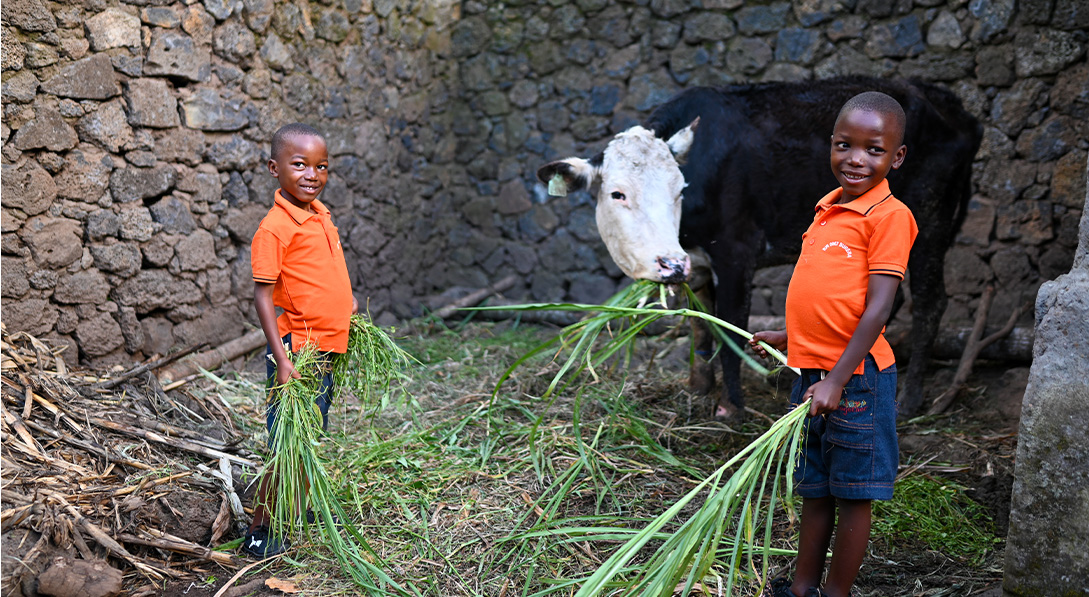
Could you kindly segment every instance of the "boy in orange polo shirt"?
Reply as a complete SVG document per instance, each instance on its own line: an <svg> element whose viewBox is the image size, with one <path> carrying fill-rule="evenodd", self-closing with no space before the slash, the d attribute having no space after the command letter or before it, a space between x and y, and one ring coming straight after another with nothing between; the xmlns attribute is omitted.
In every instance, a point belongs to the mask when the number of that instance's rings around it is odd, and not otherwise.
<svg viewBox="0 0 1089 597"><path fill-rule="evenodd" d="M802 371L791 392L793 406L812 398L803 446L794 474L797 492L803 499L798 555L794 579L776 578L771 586L773 597L848 597L867 549L871 523L871 500L891 500L898 466L898 444L896 432L896 366L891 347L882 335L918 229L909 208L892 196L886 177L890 170L899 168L907 154L903 140L907 117L899 103L885 93L867 92L850 99L839 112L831 140L831 168L841 187L819 200L813 222L803 237L802 250L787 291L786 330L757 332L750 344L763 356L758 340L788 352L788 362ZM821 582L834 528L835 540L827 577Z"/></svg>
<svg viewBox="0 0 1089 597"><path fill-rule="evenodd" d="M295 369L289 354L309 343L316 345L326 365L320 393L315 402L323 416L323 427L327 427L333 382L331 370L328 366L333 354L346 352L350 317L357 309L337 228L332 223L330 212L318 199L327 181L329 164L326 140L317 130L305 124L296 123L283 126L273 135L268 170L280 183L273 206L255 234L251 246L251 262L255 286L253 302L268 343L266 365L270 387L278 387L301 375ZM276 482L266 476L261 480L255 501L254 518L241 546L247 553L260 558L275 556L290 547L286 538L271 536L269 512ZM277 414L277 403L271 394L265 420L270 434ZM284 311L278 318L275 312L277 307Z"/></svg>

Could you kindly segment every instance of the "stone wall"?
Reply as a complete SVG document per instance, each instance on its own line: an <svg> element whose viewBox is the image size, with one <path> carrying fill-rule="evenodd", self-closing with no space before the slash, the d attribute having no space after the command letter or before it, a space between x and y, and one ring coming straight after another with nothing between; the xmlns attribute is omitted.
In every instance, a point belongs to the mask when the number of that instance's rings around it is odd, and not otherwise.
<svg viewBox="0 0 1089 597"><path fill-rule="evenodd" d="M252 313L248 243L276 188L265 169L270 134L285 121L307 121L328 133L333 172L325 196L340 227L357 295L384 324L420 313L420 299L453 286L479 287L516 272L524 282L511 295L539 300L599 301L613 293L622 278L596 235L591 198L584 192L548 202L533 173L544 161L569 155L590 155L685 85L804 79L855 73L926 78L947 84L987 126L976 169L977 192L963 235L947 261L952 320L968 318L985 282L999 284L995 318L1033 296L1041 283L1069 269L1076 243L1089 134L1088 8L1082 0L803 0L754 4L735 0L517 0L498 2L435 0L6 0L2 5L2 316L6 326L70 345L86 363L105 364L140 358L201 339L215 344L239 334ZM781 313L783 283L790 269L761 271L755 312Z"/></svg>

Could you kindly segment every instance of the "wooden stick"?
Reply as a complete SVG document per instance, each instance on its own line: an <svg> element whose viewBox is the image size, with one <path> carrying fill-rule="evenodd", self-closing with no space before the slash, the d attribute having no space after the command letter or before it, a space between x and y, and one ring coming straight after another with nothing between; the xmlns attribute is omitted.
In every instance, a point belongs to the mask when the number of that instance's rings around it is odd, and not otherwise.
<svg viewBox="0 0 1089 597"><path fill-rule="evenodd" d="M164 366L184 357L204 346L204 343L195 343L179 351L156 360L139 365L121 374L120 376L101 382L92 385L92 389L110 389L133 377Z"/></svg>
<svg viewBox="0 0 1089 597"><path fill-rule="evenodd" d="M242 336L213 349L192 356L160 371L158 377L162 383L167 384L198 372L200 369L213 370L225 362L257 349L264 345L266 341L263 331L259 329L255 329Z"/></svg>
<svg viewBox="0 0 1089 597"><path fill-rule="evenodd" d="M262 560L258 560L248 565L241 569L219 589L213 597L223 597L234 583L241 577L255 567L264 564L270 564L275 560L286 554L282 553Z"/></svg>
<svg viewBox="0 0 1089 597"><path fill-rule="evenodd" d="M0 403L0 413L2 413L4 422L12 428L26 446L28 448L39 455L44 455L40 447L26 428L22 420L18 415L11 413Z"/></svg>
<svg viewBox="0 0 1089 597"><path fill-rule="evenodd" d="M473 292L461 298L456 300L441 308L434 311L434 315L441 319L445 319L451 316L459 309L466 307L474 306L489 296L503 291L513 287L518 280L518 276L510 275L490 286Z"/></svg>
<svg viewBox="0 0 1089 597"><path fill-rule="evenodd" d="M258 466L256 462L201 445L195 442L180 438L168 438L148 430L99 418L88 418L92 424L126 434L191 452L218 459L225 458L254 468Z"/></svg>
<svg viewBox="0 0 1089 597"><path fill-rule="evenodd" d="M994 285L988 285L981 298L972 331L958 365L956 372L949 388L936 398L927 413L929 415L941 414L950 406L964 386L973 369L974 363L985 348L1009 334L1014 328L1025 306L1020 306L1012 312L1005 326L998 331L984 338L982 337L986 324L989 312L995 293Z"/></svg>
<svg viewBox="0 0 1089 597"><path fill-rule="evenodd" d="M203 560L210 561L223 565L232 566L236 565L236 559L229 554L215 551L210 549L174 536L163 533L150 528L145 530L153 538L144 538L129 534L121 534L118 538L124 542L152 547L199 558Z"/></svg>

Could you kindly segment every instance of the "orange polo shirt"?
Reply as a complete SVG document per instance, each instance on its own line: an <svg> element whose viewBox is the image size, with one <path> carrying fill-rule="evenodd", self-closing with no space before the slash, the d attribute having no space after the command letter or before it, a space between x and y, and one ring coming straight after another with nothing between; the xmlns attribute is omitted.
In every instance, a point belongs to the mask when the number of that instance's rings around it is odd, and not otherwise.
<svg viewBox="0 0 1089 597"><path fill-rule="evenodd" d="M296 207L283 198L281 191L276 190L274 205L259 226L251 244L251 263L254 282L274 284L273 303L284 311L276 320L281 337L290 332L292 349L297 350L308 342L314 342L321 351L346 353L353 296L348 272L337 228L333 224L329 210L317 199L311 203L314 213Z"/></svg>
<svg viewBox="0 0 1089 597"><path fill-rule="evenodd" d="M786 302L786 325L788 337L788 363L794 367L830 370L842 355L865 309L869 277L876 274L893 275L903 280L911 248L918 231L914 217L908 208L891 194L886 179L868 192L847 204L837 204L843 189L837 189L827 195L816 205L813 223L803 236L802 250L789 285ZM892 350L882 331L870 352L881 370L896 362ZM854 373L864 373L864 363L860 363Z"/></svg>

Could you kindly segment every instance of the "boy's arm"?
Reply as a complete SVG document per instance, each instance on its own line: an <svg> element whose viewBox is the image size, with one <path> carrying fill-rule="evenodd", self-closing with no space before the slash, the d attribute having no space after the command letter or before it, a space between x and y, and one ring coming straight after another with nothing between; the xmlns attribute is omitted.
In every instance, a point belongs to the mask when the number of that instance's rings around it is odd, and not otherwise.
<svg viewBox="0 0 1089 597"><path fill-rule="evenodd" d="M274 284L258 282L255 281L254 294L254 301L257 314L267 341L277 365L276 372L276 386L284 385L292 378L301 378L300 374L295 369L285 349L279 334L273 300L273 294Z"/></svg>
<svg viewBox="0 0 1089 597"><path fill-rule="evenodd" d="M889 317L900 280L897 276L881 274L871 274L869 278L865 309L847 346L833 368L823 380L811 386L805 397L814 399L809 412L811 416L832 412L838 408L843 389L858 365L867 355L879 336Z"/></svg>

